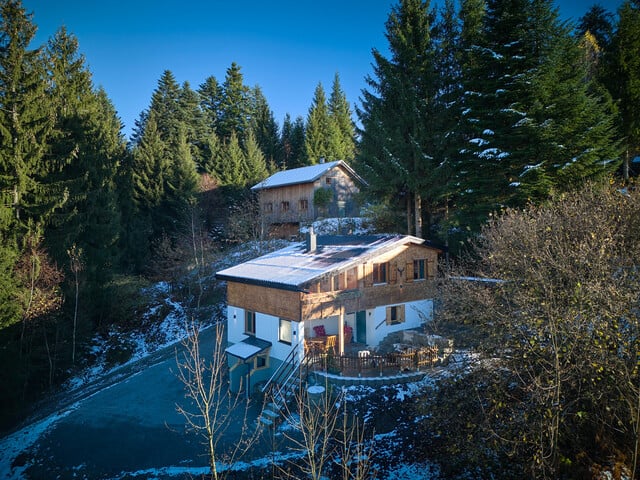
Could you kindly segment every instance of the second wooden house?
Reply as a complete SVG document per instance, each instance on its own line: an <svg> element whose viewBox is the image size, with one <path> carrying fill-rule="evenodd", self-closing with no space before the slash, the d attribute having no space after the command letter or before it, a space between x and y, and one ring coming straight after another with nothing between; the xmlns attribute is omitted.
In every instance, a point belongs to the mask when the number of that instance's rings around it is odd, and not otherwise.
<svg viewBox="0 0 640 480"><path fill-rule="evenodd" d="M359 206L357 196L365 181L356 172L343 161L334 161L278 172L252 187L252 191L258 194L263 223L272 235L287 238L292 235L297 235L301 224L312 222L320 217L353 217L359 215Z"/></svg>

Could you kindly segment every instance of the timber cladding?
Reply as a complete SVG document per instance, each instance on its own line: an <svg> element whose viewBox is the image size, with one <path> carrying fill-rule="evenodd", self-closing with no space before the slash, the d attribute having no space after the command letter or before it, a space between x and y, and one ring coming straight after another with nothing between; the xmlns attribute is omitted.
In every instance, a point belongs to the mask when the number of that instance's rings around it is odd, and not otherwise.
<svg viewBox="0 0 640 480"><path fill-rule="evenodd" d="M314 187L312 183L298 184L266 189L260 191L260 201L263 214L266 221L276 221L280 222L289 221L303 221L313 219L313 197Z"/></svg>
<svg viewBox="0 0 640 480"><path fill-rule="evenodd" d="M272 288L229 281L227 284L227 300L228 304L252 311L259 312L294 321L301 321L301 293L285 290L276 289Z"/></svg>

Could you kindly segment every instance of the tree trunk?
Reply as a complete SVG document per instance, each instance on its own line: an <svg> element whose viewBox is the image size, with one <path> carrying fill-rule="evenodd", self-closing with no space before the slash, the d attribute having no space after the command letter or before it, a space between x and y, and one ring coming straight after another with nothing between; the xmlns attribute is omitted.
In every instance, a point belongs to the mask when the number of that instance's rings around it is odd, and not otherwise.
<svg viewBox="0 0 640 480"><path fill-rule="evenodd" d="M422 222L422 198L417 192L414 196L414 203L415 225L415 236L419 238L423 238L422 227L423 227Z"/></svg>
<svg viewBox="0 0 640 480"><path fill-rule="evenodd" d="M411 199L411 194L407 192L406 200L406 204L407 212L406 210L407 230L407 234L410 235L412 231Z"/></svg>
<svg viewBox="0 0 640 480"><path fill-rule="evenodd" d="M625 154L623 164L623 178L625 182L628 182L629 178L630 161L630 157L629 150L628 147L625 151Z"/></svg>

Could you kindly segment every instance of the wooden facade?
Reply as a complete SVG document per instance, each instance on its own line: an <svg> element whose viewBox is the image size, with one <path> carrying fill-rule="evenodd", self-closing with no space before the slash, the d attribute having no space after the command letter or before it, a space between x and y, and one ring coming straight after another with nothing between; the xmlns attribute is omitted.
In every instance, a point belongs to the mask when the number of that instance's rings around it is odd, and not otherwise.
<svg viewBox="0 0 640 480"><path fill-rule="evenodd" d="M258 193L263 222L268 226L273 225L298 224L311 222L320 217L351 217L359 215L359 205L355 196L361 191L357 180L343 165L338 164L313 181L285 185L266 188L254 188ZM325 207L320 207L314 204L314 195L316 191L323 188L332 191L332 201Z"/></svg>

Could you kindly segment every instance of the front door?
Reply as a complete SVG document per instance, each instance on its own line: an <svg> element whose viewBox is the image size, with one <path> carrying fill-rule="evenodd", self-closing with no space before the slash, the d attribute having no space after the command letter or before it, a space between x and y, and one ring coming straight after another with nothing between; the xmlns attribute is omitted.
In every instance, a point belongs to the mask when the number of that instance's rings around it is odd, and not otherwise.
<svg viewBox="0 0 640 480"><path fill-rule="evenodd" d="M366 335L366 311L358 311L356 314L356 340L358 343L367 344Z"/></svg>

